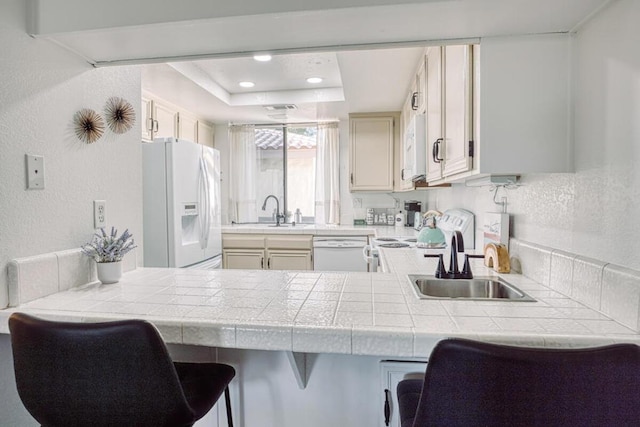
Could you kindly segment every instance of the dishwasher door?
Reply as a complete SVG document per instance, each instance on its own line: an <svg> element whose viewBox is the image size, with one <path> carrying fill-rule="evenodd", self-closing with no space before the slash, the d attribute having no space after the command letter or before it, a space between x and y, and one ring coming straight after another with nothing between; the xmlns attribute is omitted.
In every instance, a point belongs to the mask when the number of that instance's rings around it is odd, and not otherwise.
<svg viewBox="0 0 640 427"><path fill-rule="evenodd" d="M313 238L313 249L314 271L356 271L367 272L367 264L363 258L362 253L363 249L367 243L368 238L365 236L327 236L322 236Z"/></svg>

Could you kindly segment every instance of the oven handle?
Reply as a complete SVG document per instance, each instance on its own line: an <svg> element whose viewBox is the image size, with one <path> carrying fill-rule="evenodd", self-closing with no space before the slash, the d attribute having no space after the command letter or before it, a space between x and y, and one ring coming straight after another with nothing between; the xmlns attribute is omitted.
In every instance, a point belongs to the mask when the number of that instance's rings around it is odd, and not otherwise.
<svg viewBox="0 0 640 427"><path fill-rule="evenodd" d="M372 249L372 246L368 244L364 246L363 247L363 252L362 250L363 256L363 258L365 262L370 263L373 261L373 256L369 254Z"/></svg>

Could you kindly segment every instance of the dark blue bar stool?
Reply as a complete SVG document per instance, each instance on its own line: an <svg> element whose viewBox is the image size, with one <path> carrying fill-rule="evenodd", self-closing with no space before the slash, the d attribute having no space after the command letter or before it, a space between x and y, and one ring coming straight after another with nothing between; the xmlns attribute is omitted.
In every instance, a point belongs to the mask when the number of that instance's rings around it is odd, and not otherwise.
<svg viewBox="0 0 640 427"><path fill-rule="evenodd" d="M224 391L226 403L229 427L232 423L228 385L235 375L235 369L229 365L213 363L174 363L169 356L165 344L154 326L143 320L128 320L100 323L51 322L21 313L15 313L9 318L17 391L28 412L44 427L95 426L152 426L183 427L191 426L212 408Z"/></svg>
<svg viewBox="0 0 640 427"><path fill-rule="evenodd" d="M633 344L622 344L580 349L549 349L506 346L460 339L448 339L438 343L431 354L423 380L403 380L397 387L401 427L454 426L640 426L640 347Z"/></svg>

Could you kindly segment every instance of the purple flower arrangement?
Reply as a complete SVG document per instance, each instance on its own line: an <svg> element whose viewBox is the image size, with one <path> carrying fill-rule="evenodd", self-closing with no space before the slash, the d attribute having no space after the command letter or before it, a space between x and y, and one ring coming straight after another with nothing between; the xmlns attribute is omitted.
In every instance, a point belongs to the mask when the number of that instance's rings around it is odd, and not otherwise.
<svg viewBox="0 0 640 427"><path fill-rule="evenodd" d="M132 236L127 229L118 238L116 229L112 226L110 234L106 233L104 228L100 228L100 233L95 233L91 242L81 246L82 252L87 256L94 259L98 263L108 263L121 261L125 254L137 247Z"/></svg>

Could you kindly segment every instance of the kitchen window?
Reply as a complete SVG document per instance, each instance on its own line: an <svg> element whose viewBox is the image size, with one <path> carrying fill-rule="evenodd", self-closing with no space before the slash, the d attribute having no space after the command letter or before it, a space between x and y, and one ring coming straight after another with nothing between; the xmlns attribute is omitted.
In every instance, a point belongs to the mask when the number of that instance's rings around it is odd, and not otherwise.
<svg viewBox="0 0 640 427"><path fill-rule="evenodd" d="M260 127L256 126L254 130L255 134L256 158L256 205L258 222L275 222L276 203L272 200L268 200L265 212L261 209L263 202L268 195L274 195L280 200L280 213L286 212L288 222L294 221L295 213L299 210L305 223L314 223L315 201L316 151L317 126L270 126Z"/></svg>

